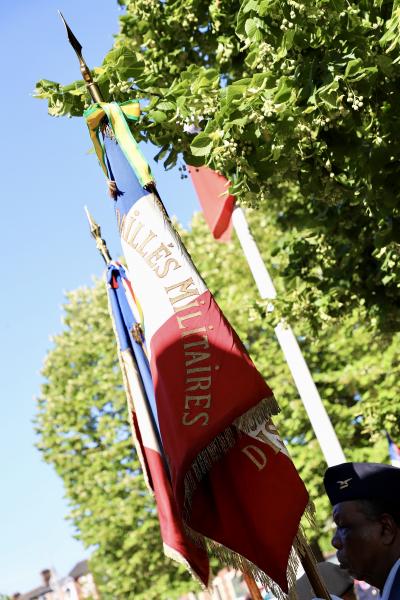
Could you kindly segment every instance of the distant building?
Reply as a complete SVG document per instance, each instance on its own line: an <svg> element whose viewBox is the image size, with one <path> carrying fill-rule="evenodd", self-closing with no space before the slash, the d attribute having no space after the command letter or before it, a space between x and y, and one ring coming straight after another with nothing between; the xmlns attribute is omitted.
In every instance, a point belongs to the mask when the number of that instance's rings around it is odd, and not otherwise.
<svg viewBox="0 0 400 600"><path fill-rule="evenodd" d="M95 600L99 600L99 595L96 588L93 575L90 573L87 560L83 560L76 564L70 572L68 577L72 579L75 584L78 593L77 600L82 600L88 598L92 598ZM72 600L73 596L65 596Z"/></svg>
<svg viewBox="0 0 400 600"><path fill-rule="evenodd" d="M217 576L213 579L210 591L204 591L195 593L191 592L181 597L180 600L246 600L250 598L248 588L243 579L243 574L239 571L233 569L225 568L218 572ZM260 590L263 597L268 597L261 587Z"/></svg>
<svg viewBox="0 0 400 600"><path fill-rule="evenodd" d="M76 564L67 576L59 578L53 570L47 569L41 571L42 585L24 594L17 593L12 596L10 600L83 600L87 599L100 600L92 575L89 570L88 561L84 560ZM210 591L203 591L195 593L191 592L181 596L180 600L249 600L249 592L240 571L225 568L221 570L213 580ZM269 597L260 589L264 598Z"/></svg>
<svg viewBox="0 0 400 600"><path fill-rule="evenodd" d="M99 600L99 596L94 581L92 574L90 573L87 560L83 560L76 564L66 577L58 578L54 571L50 569L46 569L41 572L42 581L42 585L24 594L17 593L12 596L10 600L83 600L88 599Z"/></svg>

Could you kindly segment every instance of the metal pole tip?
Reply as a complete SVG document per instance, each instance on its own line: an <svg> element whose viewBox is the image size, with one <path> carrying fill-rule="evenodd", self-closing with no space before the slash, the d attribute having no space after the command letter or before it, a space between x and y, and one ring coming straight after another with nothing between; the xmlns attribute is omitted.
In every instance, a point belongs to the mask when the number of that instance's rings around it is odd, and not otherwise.
<svg viewBox="0 0 400 600"><path fill-rule="evenodd" d="M98 225L94 220L86 205L85 204L84 208L90 227L91 231L95 231L99 226Z"/></svg>
<svg viewBox="0 0 400 600"><path fill-rule="evenodd" d="M73 33L69 26L60 10L58 10L58 12L65 26L67 32L67 36L70 43L74 49L77 54L80 55L82 50L82 46Z"/></svg>

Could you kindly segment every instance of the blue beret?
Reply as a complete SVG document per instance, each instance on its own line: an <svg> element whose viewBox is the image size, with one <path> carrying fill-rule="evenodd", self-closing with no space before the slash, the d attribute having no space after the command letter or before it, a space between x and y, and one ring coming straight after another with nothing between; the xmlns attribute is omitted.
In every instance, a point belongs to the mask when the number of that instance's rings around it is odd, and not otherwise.
<svg viewBox="0 0 400 600"><path fill-rule="evenodd" d="M349 500L361 500L366 499L392 503L396 501L400 498L400 468L384 464L372 463L350 463L341 464L328 468L324 477L324 484L327 494L332 505Z"/></svg>

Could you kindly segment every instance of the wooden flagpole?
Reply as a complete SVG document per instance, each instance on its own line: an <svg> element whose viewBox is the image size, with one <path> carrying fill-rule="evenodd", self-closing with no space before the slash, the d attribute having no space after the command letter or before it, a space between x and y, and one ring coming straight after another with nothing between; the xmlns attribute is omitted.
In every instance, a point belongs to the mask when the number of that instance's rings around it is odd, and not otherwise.
<svg viewBox="0 0 400 600"><path fill-rule="evenodd" d="M263 600L257 584L253 576L249 574L244 572L243 574L245 582L249 590L252 600Z"/></svg>
<svg viewBox="0 0 400 600"><path fill-rule="evenodd" d="M324 600L332 600L329 592L316 567L316 564L311 550L307 543L299 554L300 561L308 578L316 598L321 598ZM245 582L249 590L252 600L263 600L261 593L255 580L253 575L244 572L243 574Z"/></svg>
<svg viewBox="0 0 400 600"><path fill-rule="evenodd" d="M301 563L317 598L322 598L325 600L331 600L331 597L327 588L317 569L315 560L311 549L308 544L305 544L302 549L299 549L299 555Z"/></svg>
<svg viewBox="0 0 400 600"><path fill-rule="evenodd" d="M304 543L298 550L299 558L305 573L315 594L315 598L320 598L324 600L331 600L330 594L323 579L318 571L315 559L312 551L308 543ZM244 579L249 589L252 600L263 600L257 584L253 575L243 572ZM294 596L298 596L294 592Z"/></svg>

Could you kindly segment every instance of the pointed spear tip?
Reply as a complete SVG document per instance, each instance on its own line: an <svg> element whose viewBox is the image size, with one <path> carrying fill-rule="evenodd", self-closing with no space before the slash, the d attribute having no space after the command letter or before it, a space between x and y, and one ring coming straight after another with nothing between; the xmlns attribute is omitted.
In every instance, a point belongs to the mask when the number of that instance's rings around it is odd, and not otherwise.
<svg viewBox="0 0 400 600"><path fill-rule="evenodd" d="M82 46L73 33L71 29L67 23L63 15L59 9L58 12L65 26L67 32L67 36L70 43L74 49L78 56L80 55L82 50Z"/></svg>
<svg viewBox="0 0 400 600"><path fill-rule="evenodd" d="M100 90L97 84L93 80L91 72L86 63L83 57L82 52L82 46L75 36L70 28L61 12L62 11L58 11L61 18L65 26L67 33L68 40L75 52L78 58L80 65L80 69L85 83L93 101L99 103L103 101L102 95Z"/></svg>
<svg viewBox="0 0 400 600"><path fill-rule="evenodd" d="M85 204L84 208L87 218L89 222L90 228L92 232L98 228L99 227L97 223L94 220L94 219L89 211L87 206Z"/></svg>

